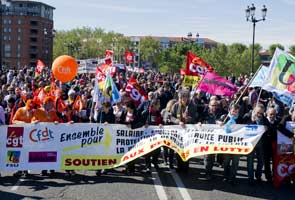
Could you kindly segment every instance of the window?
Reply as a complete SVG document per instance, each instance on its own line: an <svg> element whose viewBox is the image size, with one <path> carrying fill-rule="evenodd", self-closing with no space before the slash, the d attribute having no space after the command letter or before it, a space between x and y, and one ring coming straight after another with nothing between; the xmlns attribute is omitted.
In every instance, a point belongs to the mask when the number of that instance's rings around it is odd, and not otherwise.
<svg viewBox="0 0 295 200"><path fill-rule="evenodd" d="M10 24L11 24L11 19L4 19L4 23L5 25Z"/></svg>
<svg viewBox="0 0 295 200"><path fill-rule="evenodd" d="M18 19L18 25L22 24L21 23L21 19Z"/></svg>
<svg viewBox="0 0 295 200"><path fill-rule="evenodd" d="M18 35L18 41L21 41L21 37L22 36Z"/></svg>
<svg viewBox="0 0 295 200"><path fill-rule="evenodd" d="M38 21L30 21L30 25L33 26L38 26Z"/></svg>
<svg viewBox="0 0 295 200"><path fill-rule="evenodd" d="M37 42L37 38L30 38L30 42Z"/></svg>
<svg viewBox="0 0 295 200"><path fill-rule="evenodd" d="M18 28L18 33L20 33L21 32L21 28Z"/></svg>
<svg viewBox="0 0 295 200"><path fill-rule="evenodd" d="M11 36L10 35L6 35L6 40L10 41L11 40Z"/></svg>
<svg viewBox="0 0 295 200"><path fill-rule="evenodd" d="M30 58L32 59L37 58L37 55L35 54L30 54Z"/></svg>
<svg viewBox="0 0 295 200"><path fill-rule="evenodd" d="M5 52L4 53L5 57L10 57L11 55L11 48L10 44L5 44L4 50Z"/></svg>
<svg viewBox="0 0 295 200"><path fill-rule="evenodd" d="M38 34L38 30L36 29L31 29L30 32L32 34Z"/></svg>

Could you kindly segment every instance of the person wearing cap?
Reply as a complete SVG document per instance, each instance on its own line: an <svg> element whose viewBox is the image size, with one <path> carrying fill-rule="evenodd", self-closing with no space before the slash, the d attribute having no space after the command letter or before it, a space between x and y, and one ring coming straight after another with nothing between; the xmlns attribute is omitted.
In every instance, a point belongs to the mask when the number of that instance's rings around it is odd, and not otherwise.
<svg viewBox="0 0 295 200"><path fill-rule="evenodd" d="M32 123L47 122L53 122L56 124L58 124L60 120L60 118L58 117L54 108L54 101L53 97L47 96L43 101L43 106L40 108L36 109L36 110L33 115L32 119ZM42 170L41 175L44 176L48 175L48 174L47 170ZM52 175L54 174L54 170L50 170L50 175Z"/></svg>

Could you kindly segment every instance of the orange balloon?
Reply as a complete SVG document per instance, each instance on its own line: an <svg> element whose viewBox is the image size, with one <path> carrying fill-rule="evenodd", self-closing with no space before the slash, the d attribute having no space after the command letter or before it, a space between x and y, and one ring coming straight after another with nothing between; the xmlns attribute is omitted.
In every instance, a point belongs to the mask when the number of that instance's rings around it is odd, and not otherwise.
<svg viewBox="0 0 295 200"><path fill-rule="evenodd" d="M68 82L74 79L77 74L78 69L78 65L76 61L73 57L67 55L63 55L58 57L54 60L54 61L52 65L52 72L55 78L63 83Z"/></svg>

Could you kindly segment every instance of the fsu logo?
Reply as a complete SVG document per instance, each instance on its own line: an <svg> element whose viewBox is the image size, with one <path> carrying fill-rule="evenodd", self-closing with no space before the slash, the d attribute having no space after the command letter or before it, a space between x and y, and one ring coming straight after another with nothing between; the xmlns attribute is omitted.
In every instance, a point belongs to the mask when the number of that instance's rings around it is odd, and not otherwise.
<svg viewBox="0 0 295 200"><path fill-rule="evenodd" d="M6 164L7 162L6 166L9 167L18 167L19 165L20 158L21 152L19 151L8 151L7 154L7 159Z"/></svg>
<svg viewBox="0 0 295 200"><path fill-rule="evenodd" d="M22 127L8 127L7 134L7 136L6 147L19 148L23 147L23 134L24 128Z"/></svg>

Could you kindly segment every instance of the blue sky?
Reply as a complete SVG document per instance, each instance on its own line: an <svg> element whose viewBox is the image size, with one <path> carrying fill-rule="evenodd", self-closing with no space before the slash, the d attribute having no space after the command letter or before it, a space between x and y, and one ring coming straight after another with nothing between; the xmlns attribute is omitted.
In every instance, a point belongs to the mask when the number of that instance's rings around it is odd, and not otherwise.
<svg viewBox="0 0 295 200"><path fill-rule="evenodd" d="M228 44L236 42L247 44L252 43L252 23L245 21L245 8L253 2L256 7L256 17L261 18L261 8L265 4L268 10L265 22L259 22L256 26L256 41L266 48L271 44L276 43L281 43L287 48L291 45L295 45L295 0L254 0L250 1L246 0L85 0L81 1L73 0L40 0L56 8L54 12L54 25L56 30L69 30L73 28L86 26L93 27L100 27L107 31L113 31L121 33L128 36L135 35L168 36L172 36L185 37L189 31L195 36L198 31L201 38L204 37Z"/></svg>

